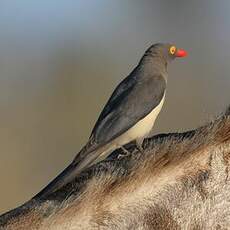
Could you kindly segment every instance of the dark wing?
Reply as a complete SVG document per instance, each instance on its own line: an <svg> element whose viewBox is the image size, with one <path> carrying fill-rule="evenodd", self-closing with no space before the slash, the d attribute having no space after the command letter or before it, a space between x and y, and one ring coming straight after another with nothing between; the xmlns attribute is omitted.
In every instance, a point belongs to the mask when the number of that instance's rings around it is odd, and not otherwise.
<svg viewBox="0 0 230 230"><path fill-rule="evenodd" d="M131 75L133 74L131 74L122 81L116 88L110 97L103 109L93 129L91 133L91 137L94 134L100 124L106 117L106 116L110 114L112 110L113 110L119 105L119 101L121 101L129 92L134 86L136 82L136 78Z"/></svg>
<svg viewBox="0 0 230 230"><path fill-rule="evenodd" d="M102 112L92 132L91 136L99 145L103 145L107 143L125 132L134 125L140 120L150 113L161 101L164 95L166 87L166 81L162 75L155 76L147 76L144 78L138 80L130 78L125 79L115 90Z"/></svg>
<svg viewBox="0 0 230 230"><path fill-rule="evenodd" d="M138 81L131 75L121 82L115 90L102 112L92 132L90 140L93 139L92 143L89 142L79 153L71 164L47 186L33 198L40 198L50 194L56 191L71 181L83 170L97 158L101 152L97 152L97 149L115 138L125 132L148 114L159 104L163 97L165 92L166 84L164 77L160 75L158 76L147 77L144 79Z"/></svg>

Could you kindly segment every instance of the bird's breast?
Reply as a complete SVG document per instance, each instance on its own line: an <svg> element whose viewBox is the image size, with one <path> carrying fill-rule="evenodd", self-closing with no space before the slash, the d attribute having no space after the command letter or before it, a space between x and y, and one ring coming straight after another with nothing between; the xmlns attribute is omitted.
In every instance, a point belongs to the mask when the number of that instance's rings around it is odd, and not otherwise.
<svg viewBox="0 0 230 230"><path fill-rule="evenodd" d="M116 141L120 142L119 143L119 145L123 145L133 140L140 138L144 138L148 135L152 128L158 115L161 110L165 99L165 95L164 95L160 103L147 115L142 119L139 121L132 127L127 131L120 136Z"/></svg>

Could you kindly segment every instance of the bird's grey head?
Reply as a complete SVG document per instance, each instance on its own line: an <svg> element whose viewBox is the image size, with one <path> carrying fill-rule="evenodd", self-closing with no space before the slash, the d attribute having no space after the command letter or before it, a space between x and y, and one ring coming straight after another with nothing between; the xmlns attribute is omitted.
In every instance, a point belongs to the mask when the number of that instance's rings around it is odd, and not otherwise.
<svg viewBox="0 0 230 230"><path fill-rule="evenodd" d="M144 58L152 59L153 58L158 58L158 59L163 61L167 64L168 63L177 57L184 57L187 55L186 51L182 49L178 49L175 45L167 43L157 43L148 48L146 52L145 53Z"/></svg>

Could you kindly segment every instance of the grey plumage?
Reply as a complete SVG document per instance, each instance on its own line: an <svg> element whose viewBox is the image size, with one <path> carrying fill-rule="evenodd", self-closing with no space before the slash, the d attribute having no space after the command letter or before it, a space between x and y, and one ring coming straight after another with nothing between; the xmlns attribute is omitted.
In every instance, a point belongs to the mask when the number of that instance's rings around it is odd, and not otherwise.
<svg viewBox="0 0 230 230"><path fill-rule="evenodd" d="M128 137L122 141L115 143L116 140L137 124L155 109L161 102L165 94L167 78L167 64L176 57L169 52L171 44L163 44L159 43L152 46L147 50L137 66L128 77L123 80L117 87L108 101L101 113L93 129L88 142L80 152L76 156L72 163L57 177L35 197L40 197L54 192L66 184L70 182L85 169L98 162L104 159L109 155L110 151L132 140ZM139 138L138 134L135 139ZM144 138L143 134L140 138Z"/></svg>
<svg viewBox="0 0 230 230"><path fill-rule="evenodd" d="M160 102L163 97L165 91L166 85L166 81L162 75L155 75L153 79L153 75L146 76L139 82L138 76L142 76L135 73L129 76L128 81L130 81L128 88L125 81L120 84L114 94L108 102L101 114L98 121L95 126L93 130L91 135L97 143L104 144L110 141L120 135L126 131L152 111ZM120 89L120 88L122 88L122 93Z"/></svg>

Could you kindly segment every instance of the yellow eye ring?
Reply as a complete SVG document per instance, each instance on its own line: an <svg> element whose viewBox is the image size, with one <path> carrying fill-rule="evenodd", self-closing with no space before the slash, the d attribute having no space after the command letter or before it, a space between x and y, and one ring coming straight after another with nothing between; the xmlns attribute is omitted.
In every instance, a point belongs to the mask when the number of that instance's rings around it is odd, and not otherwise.
<svg viewBox="0 0 230 230"><path fill-rule="evenodd" d="M174 52L175 54L176 48L175 46L171 46L169 52L170 50L170 52L173 56Z"/></svg>

